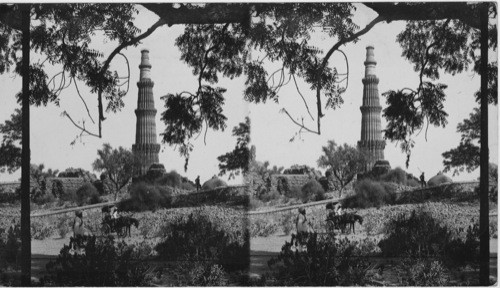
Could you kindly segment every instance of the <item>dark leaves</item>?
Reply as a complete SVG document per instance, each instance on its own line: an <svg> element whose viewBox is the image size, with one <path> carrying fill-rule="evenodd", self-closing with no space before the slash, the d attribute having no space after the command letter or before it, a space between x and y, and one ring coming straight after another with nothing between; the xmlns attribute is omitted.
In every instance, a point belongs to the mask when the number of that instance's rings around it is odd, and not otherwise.
<svg viewBox="0 0 500 288"><path fill-rule="evenodd" d="M191 97L183 97L177 93L176 95L170 94L161 98L165 101L165 106L166 110L161 114L161 119L166 126L165 131L159 135L163 136L163 141L171 145L182 144L186 142L196 133L200 132L203 124L203 119L198 115L194 109L193 100Z"/></svg>
<svg viewBox="0 0 500 288"><path fill-rule="evenodd" d="M449 171L453 168L455 168L454 175L464 171L471 172L480 166L480 149L479 145L480 135L480 108L474 108L473 112L468 116L470 117L457 125L457 130L461 135L461 140L458 146L443 153L443 163L445 172Z"/></svg>
<svg viewBox="0 0 500 288"><path fill-rule="evenodd" d="M244 173L248 172L250 159L251 157L251 152L248 146L250 141L250 118L246 117L244 122L239 123L239 125L233 128L232 135L237 137L237 142L235 148L231 151L218 157L217 158L220 163L219 164L220 176L224 175L228 172L231 172L229 177L231 178L235 175L239 175L240 171Z"/></svg>
<svg viewBox="0 0 500 288"><path fill-rule="evenodd" d="M22 125L22 118L20 109L16 109L14 114L12 114L10 120L6 120L4 124L0 124L0 132L3 136L2 137L2 141L0 145L0 172L2 173L6 171L12 173L16 171L21 165L21 153Z"/></svg>

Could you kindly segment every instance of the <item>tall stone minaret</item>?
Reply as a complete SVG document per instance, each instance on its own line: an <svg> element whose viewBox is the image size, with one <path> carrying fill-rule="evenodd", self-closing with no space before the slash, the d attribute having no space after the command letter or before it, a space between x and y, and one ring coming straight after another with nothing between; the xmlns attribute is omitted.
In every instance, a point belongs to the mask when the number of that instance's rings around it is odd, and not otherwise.
<svg viewBox="0 0 500 288"><path fill-rule="evenodd" d="M378 88L379 80L375 74L375 67L377 63L374 58L374 46L366 46L366 61L364 62L365 68L365 77L361 80L364 85L363 94L363 103L360 109L362 114L361 139L358 143L358 147L368 155L368 162L365 168L365 172L370 171L378 160L384 160L384 154L385 142L382 137L381 126L381 113L382 107L380 106Z"/></svg>
<svg viewBox="0 0 500 288"><path fill-rule="evenodd" d="M145 49L141 51L141 64L139 65L140 71L140 79L137 83L138 88L138 104L135 112L137 120L136 125L136 138L135 143L132 147L132 151L140 159L140 169L136 172L136 176L144 175L148 170L152 163L159 163L159 154L160 146L157 142L155 119L157 111L154 105L153 91L152 90L154 83L151 79L150 72L152 66L149 61L149 51Z"/></svg>

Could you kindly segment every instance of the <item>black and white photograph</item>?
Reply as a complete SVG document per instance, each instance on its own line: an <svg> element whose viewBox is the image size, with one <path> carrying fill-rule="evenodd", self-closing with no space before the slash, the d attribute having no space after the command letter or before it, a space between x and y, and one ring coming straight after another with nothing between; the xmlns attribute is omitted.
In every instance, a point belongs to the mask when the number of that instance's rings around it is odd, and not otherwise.
<svg viewBox="0 0 500 288"><path fill-rule="evenodd" d="M218 2L58 2L54 3L0 2L0 286L82 287L259 286L498 286L498 99L497 2Z"/></svg>

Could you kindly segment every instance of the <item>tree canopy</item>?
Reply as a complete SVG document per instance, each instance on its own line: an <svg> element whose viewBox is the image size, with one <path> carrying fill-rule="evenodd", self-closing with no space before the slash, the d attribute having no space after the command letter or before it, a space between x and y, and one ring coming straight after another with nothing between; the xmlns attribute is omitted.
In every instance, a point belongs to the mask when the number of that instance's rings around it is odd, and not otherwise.
<svg viewBox="0 0 500 288"><path fill-rule="evenodd" d="M114 187L115 201L119 191L130 182L133 176L139 162L131 151L120 146L120 147L113 149L110 144L107 143L103 145L103 149L97 151L99 158L96 159L92 165L94 170L105 173L108 179L113 183Z"/></svg>
<svg viewBox="0 0 500 288"><path fill-rule="evenodd" d="M323 154L320 157L317 162L319 167L327 169L331 174L340 187L340 196L342 191L354 178L357 174L362 172L366 164L366 157L360 150L345 143L342 145L337 145L334 140L329 140L326 146L322 147Z"/></svg>
<svg viewBox="0 0 500 288"><path fill-rule="evenodd" d="M302 131L321 134L321 119L324 115L324 109L340 107L343 102L342 95L347 88L349 77L328 64L333 52L342 53L341 46L356 41L380 22L408 21L407 28L397 37L405 57L414 64L420 80L418 87L387 91L388 108L383 112L389 123L384 136L393 141L401 141L403 150L409 154L414 144L411 136L428 125L443 126L447 124L447 114L443 108L446 85L434 81L439 79L439 73L458 73L472 65L475 71L479 71L479 3L363 3L378 14L362 29L351 20L356 7L349 3L250 3L228 4L217 3L201 4L145 4L140 4L160 18L143 33L134 24L138 9L131 4L31 4L31 48L45 60L30 65L30 102L36 105L57 104L64 89L74 84L83 101L89 98L79 93L77 82L84 82L98 99L98 132L74 121L68 113L64 115L85 134L101 137L101 122L105 120L104 112L117 112L123 107L123 97L128 91L128 75L110 70L110 65L123 49L136 45L160 27L180 24L185 25L185 32L175 41L181 52L181 60L193 69L193 73L198 79L198 85L187 91L169 93L164 99L165 103L162 119L166 126L161 135L164 143L180 147L179 152L188 159L193 146L190 140L204 129L225 130L227 120L223 110L226 88L216 86L221 77L231 78L242 76L246 79L243 95L248 102L264 103L268 100L279 101L281 86L295 85L310 118L318 124L316 128L309 127L299 118L283 109L284 114ZM8 71L13 65L15 72L20 73L20 4L11 5L3 4L0 8L0 72ZM335 42L327 52L308 43L313 33L323 33ZM102 35L115 47L109 55L91 47L95 35ZM489 64L490 101L496 104L496 62ZM496 24L490 24L489 46L496 50ZM62 70L55 75L46 75L45 65L62 65ZM315 93L306 94L299 90L297 82L300 77ZM309 95L316 101L316 114L308 105L306 99ZM268 71L267 63L279 64L278 70ZM490 18L496 17L496 5L490 5Z"/></svg>
<svg viewBox="0 0 500 288"><path fill-rule="evenodd" d="M442 154L443 158L444 172L450 171L452 168L456 168L453 173L454 175L464 171L471 172L480 166L480 149L479 145L480 131L480 112L479 108L474 108L473 112L469 114L469 118L458 124L457 127L457 132L461 134L461 139L458 146L443 153Z"/></svg>

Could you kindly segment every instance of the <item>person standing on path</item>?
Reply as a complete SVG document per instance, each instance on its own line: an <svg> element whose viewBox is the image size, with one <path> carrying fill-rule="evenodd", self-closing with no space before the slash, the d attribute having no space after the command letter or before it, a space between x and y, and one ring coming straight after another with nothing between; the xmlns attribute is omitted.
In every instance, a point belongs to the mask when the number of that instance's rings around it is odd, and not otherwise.
<svg viewBox="0 0 500 288"><path fill-rule="evenodd" d="M200 179L200 177L199 174L195 180L196 189L197 193L201 188Z"/></svg>
<svg viewBox="0 0 500 288"><path fill-rule="evenodd" d="M422 188L424 188L426 185L424 173L423 171L420 177L421 187Z"/></svg>
<svg viewBox="0 0 500 288"><path fill-rule="evenodd" d="M81 236L83 236L85 231L84 232L83 221L83 215L82 211L78 210L79 211L75 211L75 216L73 225L73 229L74 237Z"/></svg>
<svg viewBox="0 0 500 288"><path fill-rule="evenodd" d="M307 219L306 214L305 208L301 207L298 211L299 213L296 219L297 238L298 248L299 252L301 252L303 248L301 247L307 243L307 241L309 233L313 233L314 232L310 224Z"/></svg>

